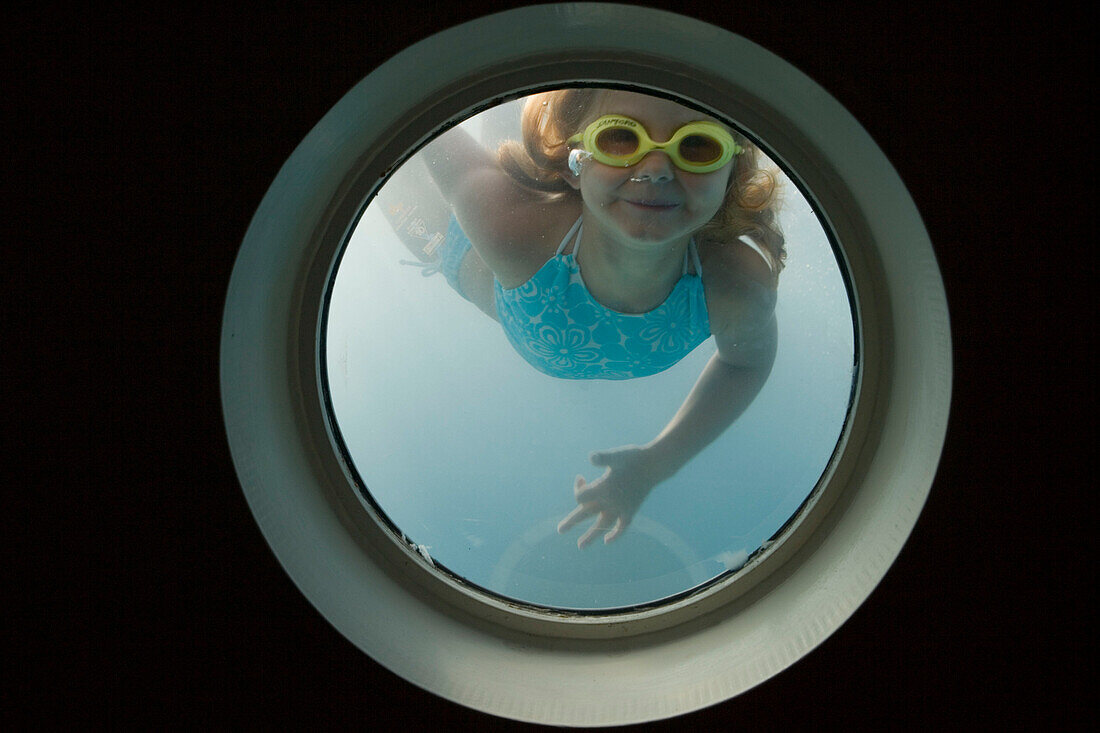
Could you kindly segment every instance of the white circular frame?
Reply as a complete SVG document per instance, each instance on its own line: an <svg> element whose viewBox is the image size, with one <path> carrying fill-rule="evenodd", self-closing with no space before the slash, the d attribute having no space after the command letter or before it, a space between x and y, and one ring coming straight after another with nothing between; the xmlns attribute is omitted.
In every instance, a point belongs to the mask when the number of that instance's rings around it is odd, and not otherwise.
<svg viewBox="0 0 1100 733"><path fill-rule="evenodd" d="M901 550L927 497L943 445L950 398L950 341L945 293L927 233L904 186L878 147L838 102L788 63L729 31L664 11L622 5L571 4L527 7L475 20L421 41L380 66L343 98L294 151L258 208L244 239L229 285L221 343L222 399L230 448L245 495L264 536L291 578L330 623L375 660L416 685L477 710L520 720L563 725L623 724L670 717L726 700L780 672L822 642L866 599ZM359 493L327 412L320 346L326 294L342 247L365 203L394 167L444 125L520 92L580 82L624 84L675 93L736 121L800 182L836 239L852 287L860 363L851 414L834 460L808 502L775 544L728 578L668 604L623 614L556 614L482 594L434 568L412 548L395 539Z"/></svg>

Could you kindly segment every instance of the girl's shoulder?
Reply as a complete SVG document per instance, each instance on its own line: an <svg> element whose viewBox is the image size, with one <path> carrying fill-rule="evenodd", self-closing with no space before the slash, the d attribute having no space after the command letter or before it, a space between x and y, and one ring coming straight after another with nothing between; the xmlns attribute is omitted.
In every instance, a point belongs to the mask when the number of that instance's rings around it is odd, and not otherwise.
<svg viewBox="0 0 1100 733"><path fill-rule="evenodd" d="M564 237L581 214L581 205L574 197L566 196L551 197L535 192L522 192L518 195L500 200L494 209L483 212L484 218L473 225L477 238L471 237L475 247L502 286L509 288L521 285L537 272L554 253Z"/></svg>
<svg viewBox="0 0 1100 733"><path fill-rule="evenodd" d="M770 320L775 306L777 281L769 262L756 247L743 239L738 239L731 242L703 242L698 246L709 318L713 333L720 333L731 328L742 328L747 322L764 323Z"/></svg>

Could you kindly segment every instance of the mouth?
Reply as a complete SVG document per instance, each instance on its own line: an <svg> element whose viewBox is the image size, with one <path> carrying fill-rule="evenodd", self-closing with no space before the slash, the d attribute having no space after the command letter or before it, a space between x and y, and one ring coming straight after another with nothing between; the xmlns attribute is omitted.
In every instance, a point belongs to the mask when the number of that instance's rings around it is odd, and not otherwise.
<svg viewBox="0 0 1100 733"><path fill-rule="evenodd" d="M660 200L649 200L629 201L628 199L627 203L634 207L647 211L659 212L662 211L669 211L678 208L679 204L675 202L664 201Z"/></svg>

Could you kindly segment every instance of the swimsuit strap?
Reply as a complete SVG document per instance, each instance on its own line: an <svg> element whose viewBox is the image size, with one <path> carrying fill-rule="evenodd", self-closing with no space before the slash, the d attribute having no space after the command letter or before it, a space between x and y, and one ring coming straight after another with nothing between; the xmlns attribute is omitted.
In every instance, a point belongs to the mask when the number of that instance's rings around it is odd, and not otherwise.
<svg viewBox="0 0 1100 733"><path fill-rule="evenodd" d="M760 256L765 262L770 270L774 271L772 261L762 248L756 241L749 237L743 236L738 237L738 241L748 246Z"/></svg>
<svg viewBox="0 0 1100 733"><path fill-rule="evenodd" d="M579 246L582 227L582 218L580 216L563 238L554 256L560 256L564 251L571 238L576 234L576 243L573 250L573 255L576 256Z"/></svg>
<svg viewBox="0 0 1100 733"><path fill-rule="evenodd" d="M688 249L693 260L696 276L702 279L702 271L701 262L698 253L698 249L694 237L692 237L689 243ZM685 252L684 270L684 274L687 274L687 252Z"/></svg>

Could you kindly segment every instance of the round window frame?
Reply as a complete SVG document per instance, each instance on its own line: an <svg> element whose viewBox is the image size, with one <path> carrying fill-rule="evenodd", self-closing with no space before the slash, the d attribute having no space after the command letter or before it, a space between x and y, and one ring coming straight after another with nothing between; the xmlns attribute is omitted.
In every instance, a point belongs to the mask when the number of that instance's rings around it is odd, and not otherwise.
<svg viewBox="0 0 1100 733"><path fill-rule="evenodd" d="M542 723L591 725L637 722L676 715L727 699L778 673L826 638L866 599L900 551L927 497L945 436L950 393L950 344L946 300L929 238L907 191L879 149L841 105L788 63L726 30L664 11L618 5L574 4L525 7L472 21L421 41L383 64L349 92L308 135L278 174L246 233L229 287L222 333L222 396L230 448L247 500L271 548L301 591L342 634L394 673L445 698L497 715ZM343 247L368 198L405 157L450 122L523 91L580 82L630 85L680 95L733 119L796 176L831 231L850 284L859 358L850 416L828 472L780 538L740 571L668 603L614 613L556 613L487 595L436 569L411 546L398 540L359 491L326 406L322 349L325 299ZM599 672L577 674L583 662L598 663Z"/></svg>
<svg viewBox="0 0 1100 733"><path fill-rule="evenodd" d="M625 608L584 610L549 608L499 594L487 588L473 585L451 569L438 564L396 526L370 494L343 439L328 396L325 328L331 291L340 262L359 217L392 171L412 157L423 143L491 106L539 91L575 86L632 89L692 104L719 118L730 116L714 106L653 85L654 79L667 73L669 60L634 59L625 64L617 57L597 61L584 61L584 69L599 62L616 80L578 79L581 69L573 63L556 64L547 59L539 62L539 74L551 78L561 66L563 78L529 87L510 87L511 73L506 74L503 88L495 79L482 79L495 95L484 100L460 83L459 112L453 100L445 98L418 120L402 123L406 138L414 138L423 119L429 120L428 132L407 150L405 139L350 172L350 183L326 232L305 297L306 304L317 298L317 288L324 280L324 304L317 331L319 387L325 398L325 418L331 446L339 455L345 479L357 488L356 496L370 521L357 525L357 531L376 536L378 525L388 530L380 548L394 560L411 559L423 572L410 571L412 578L431 591L474 613L490 614L496 623L513 626L527 633L583 638L651 633L729 603L776 569L809 535L824 514L823 507L831 506L853 465L851 459L842 461L863 377L859 311L852 307L855 348L852 396L833 454L807 497L771 540L751 555L742 567L722 573L682 592ZM840 266L850 304L854 302L854 290L835 231L827 222L821 222ZM793 170L785 172L821 215L820 205ZM769 145L735 122L736 127L777 160ZM683 86L685 78L696 79L685 69L668 78ZM363 517L353 505L348 507L351 517ZM874 333L873 341L889 338L885 333ZM330 268L326 264L334 246L336 251ZM476 100L472 107L461 107L461 103Z"/></svg>

